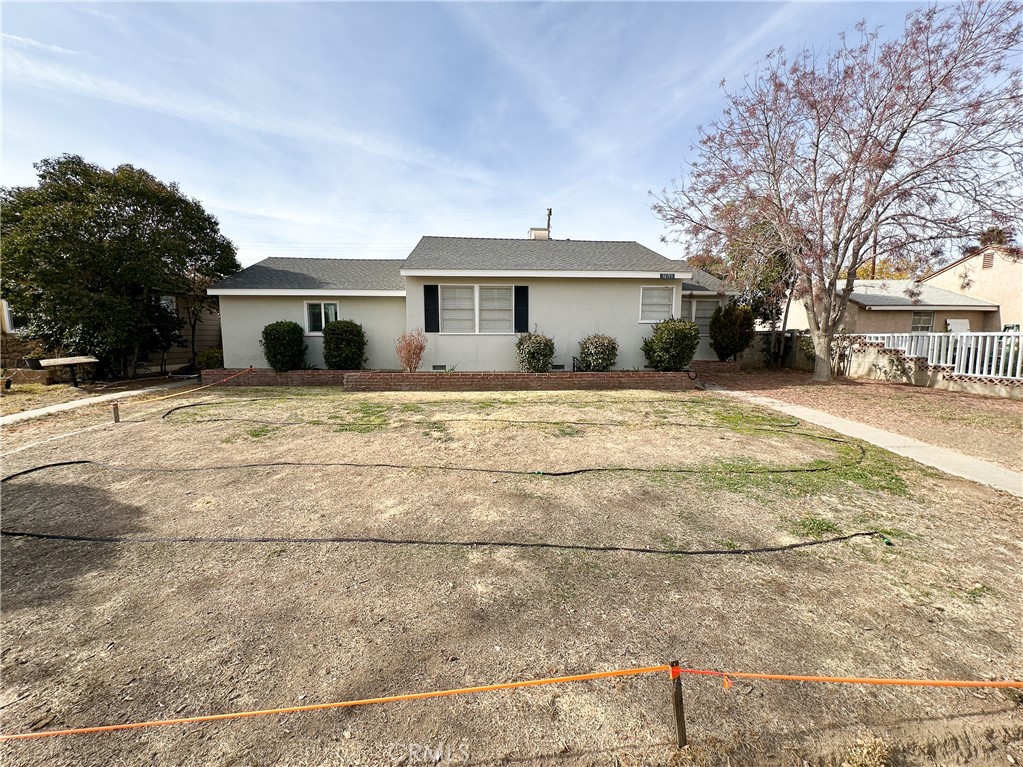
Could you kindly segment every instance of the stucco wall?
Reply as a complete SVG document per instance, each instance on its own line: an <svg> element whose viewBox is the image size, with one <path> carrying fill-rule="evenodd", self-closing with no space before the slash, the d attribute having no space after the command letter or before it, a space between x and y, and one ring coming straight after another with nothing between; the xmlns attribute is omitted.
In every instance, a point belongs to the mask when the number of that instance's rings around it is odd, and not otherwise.
<svg viewBox="0 0 1023 767"><path fill-rule="evenodd" d="M554 337L556 353L553 363L571 371L572 357L578 355L580 340L589 334L602 333L614 336L620 345L616 369L644 368L646 362L641 350L642 339L650 335L652 324L640 322L640 286L665 286L668 281L629 279L527 279L435 278L407 277L406 282L406 321L409 329L424 328L424 284L452 284L525 285L529 287L529 328ZM463 335L430 333L423 363L424 371L438 365L463 371L513 370L517 367L514 348L516 335ZM696 359L716 359L707 338L702 338ZM679 317L684 297L676 281L673 313Z"/></svg>
<svg viewBox="0 0 1023 767"><path fill-rule="evenodd" d="M902 311L866 310L859 306L853 325L847 329L857 334L880 333L910 333L912 326L912 311ZM987 330L987 324L995 312L961 311L935 311L932 332L945 332L947 328L946 323L947 319L967 319L971 331L976 332ZM918 311L928 311L924 306Z"/></svg>
<svg viewBox="0 0 1023 767"><path fill-rule="evenodd" d="M396 369L400 367L394 349L394 341L405 329L404 297L314 297L220 296L221 324L225 356L225 368L241 368L251 366L259 368L267 366L260 345L262 329L268 324L281 320L292 320L305 327L305 301L337 301L339 305L339 318L354 320L362 325L367 336L367 368ZM322 335L306 335L305 339L308 346L307 362L318 367L324 367Z"/></svg>
<svg viewBox="0 0 1023 767"><path fill-rule="evenodd" d="M1015 262L1003 255L995 253L990 269L982 269L983 254L978 254L943 272L925 280L930 285L999 304L1000 312L988 313L986 326L975 328L971 322L971 330L984 331L1000 331L1005 324L1023 324L1023 262ZM967 288L962 287L964 280L972 282Z"/></svg>
<svg viewBox="0 0 1023 767"><path fill-rule="evenodd" d="M861 334L886 333L911 333L913 310L868 310L851 302L847 307L844 319L841 324L844 332ZM993 330L996 319L997 312L959 310L955 311L934 311L933 332L945 332L947 319L967 319L970 323L970 331L977 332ZM805 309L801 302L793 302L790 312L787 328L805 330L809 328ZM925 307L920 307L917 311L930 311Z"/></svg>

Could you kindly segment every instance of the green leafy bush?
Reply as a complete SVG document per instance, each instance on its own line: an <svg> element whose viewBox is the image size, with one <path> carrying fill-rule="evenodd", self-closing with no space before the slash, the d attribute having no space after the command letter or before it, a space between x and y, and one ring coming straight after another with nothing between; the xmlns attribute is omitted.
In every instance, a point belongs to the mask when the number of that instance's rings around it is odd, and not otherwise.
<svg viewBox="0 0 1023 767"><path fill-rule="evenodd" d="M754 316L752 311L749 307L729 304L723 307L719 306L714 312L709 323L709 333L711 340L711 345L720 361L726 361L747 348L755 337Z"/></svg>
<svg viewBox="0 0 1023 767"><path fill-rule="evenodd" d="M617 340L611 336L599 334L593 334L579 341L579 363L582 370L586 372L607 372L616 364L619 346Z"/></svg>
<svg viewBox="0 0 1023 767"><path fill-rule="evenodd" d="M324 343L324 357L327 369L353 370L362 369L367 358L365 352L367 344L367 340L363 327L358 323L351 320L337 320L326 324L323 329Z"/></svg>
<svg viewBox="0 0 1023 767"><path fill-rule="evenodd" d="M220 369L224 367L224 361L223 350L220 348L206 348L198 354L197 360L200 368L207 370L216 369Z"/></svg>
<svg viewBox="0 0 1023 767"><path fill-rule="evenodd" d="M553 339L537 332L527 333L519 336L516 342L516 355L520 372L548 372L551 368L555 351Z"/></svg>
<svg viewBox="0 0 1023 767"><path fill-rule="evenodd" d="M652 335L643 341L642 350L649 366L660 372L680 371L687 368L695 355L700 339L699 328L695 323L680 319L668 318L654 325Z"/></svg>
<svg viewBox="0 0 1023 767"><path fill-rule="evenodd" d="M268 365L276 372L286 372L290 370L301 369L305 361L305 353L308 347L304 341L304 332L302 326L292 321L278 321L264 327L260 343Z"/></svg>

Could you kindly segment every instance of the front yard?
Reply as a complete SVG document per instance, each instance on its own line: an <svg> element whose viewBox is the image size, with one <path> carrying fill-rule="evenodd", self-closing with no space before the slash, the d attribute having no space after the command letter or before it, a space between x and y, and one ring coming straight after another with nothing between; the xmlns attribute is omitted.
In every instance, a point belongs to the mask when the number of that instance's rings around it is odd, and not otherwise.
<svg viewBox="0 0 1023 767"><path fill-rule="evenodd" d="M0 389L0 416L4 416L85 398L118 392L132 391L150 387L169 381L169 377L161 376L114 382L93 382L83 381L78 388L62 383L51 384L15 382L9 390Z"/></svg>
<svg viewBox="0 0 1023 767"><path fill-rule="evenodd" d="M822 675L978 679L1019 677L1021 667L1019 565L1023 530L1015 499L789 419L708 393L606 392L351 395L333 390L215 389L125 411L120 425L98 410L13 427L5 434L5 473L78 458L107 463L53 467L4 482L4 531L126 538L272 538L272 542L76 542L3 537L3 652L2 731L6 733L307 704L659 664L675 658L694 668ZM713 678L685 678L691 752L683 757L673 748L667 678L659 675L406 703L2 744L4 765L210 764L341 765L416 764L424 746L447 748L448 764L838 764L870 733L907 764L998 764L1021 758L1020 696L1001 691L738 682L727 691ZM874 529L890 538L864 537L779 553L691 556L623 550L732 550L792 544ZM485 543L556 544L548 548Z"/></svg>

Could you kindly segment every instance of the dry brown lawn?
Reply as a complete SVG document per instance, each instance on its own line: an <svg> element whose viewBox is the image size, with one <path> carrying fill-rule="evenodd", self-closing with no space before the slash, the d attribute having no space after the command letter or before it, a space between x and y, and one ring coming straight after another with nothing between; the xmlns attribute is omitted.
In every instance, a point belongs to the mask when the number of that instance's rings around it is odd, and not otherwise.
<svg viewBox="0 0 1023 767"><path fill-rule="evenodd" d="M68 384L23 383L15 381L10 390L0 389L0 416L3 416L105 394L135 390L149 387L168 381L165 377L115 382L81 382L80 387L76 388Z"/></svg>
<svg viewBox="0 0 1023 767"><path fill-rule="evenodd" d="M105 537L363 538L337 543L74 543L5 536L2 541L2 731L8 733L308 704L658 664L676 658L692 668L810 674L966 679L1019 678L1023 660L1019 636L1021 525L1016 499L770 413L700 391L675 395L650 392L350 395L331 390L247 390L125 408L121 425L98 409L16 426L4 434L4 475L56 461L84 459L108 463L51 468L11 479L3 484L3 530ZM728 691L715 678L685 678L690 752L674 750L666 674L452 698L123 732L4 743L0 748L4 765L412 765L427 762L424 746L444 755L441 764L659 765L837 764L869 746L907 764L1006 764L1008 755L1021 760L1020 696L997 691L738 682ZM768 547L881 529L895 545L870 537L771 554L694 556L586 549L631 546L659 551ZM554 547L484 546L480 542L543 543ZM585 468L617 468L559 477L549 473ZM160 415L188 401L203 405Z"/></svg>
<svg viewBox="0 0 1023 767"><path fill-rule="evenodd" d="M813 408L950 449L1018 471L1023 471L1023 401L952 392L904 384L858 379L841 378L827 384L815 384L809 372L788 370L784 371L750 371L736 375L716 377L722 385L795 404Z"/></svg>

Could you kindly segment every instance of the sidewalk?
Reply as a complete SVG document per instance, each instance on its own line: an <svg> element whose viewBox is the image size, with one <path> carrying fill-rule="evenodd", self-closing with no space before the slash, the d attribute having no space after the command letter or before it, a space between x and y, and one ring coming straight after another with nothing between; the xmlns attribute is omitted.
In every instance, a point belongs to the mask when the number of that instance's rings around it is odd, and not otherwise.
<svg viewBox="0 0 1023 767"><path fill-rule="evenodd" d="M195 380L174 381L142 389L108 394L70 401L32 410L25 411L0 417L0 427L7 426L22 421L111 401L148 394L195 384Z"/></svg>
<svg viewBox="0 0 1023 767"><path fill-rule="evenodd" d="M713 384L707 384L707 390L733 397L749 403L772 409L848 436L865 441L889 451L909 458L947 473L1023 497L1023 474L997 465L929 444L901 435L879 429L813 409L788 403L775 399L732 390Z"/></svg>

